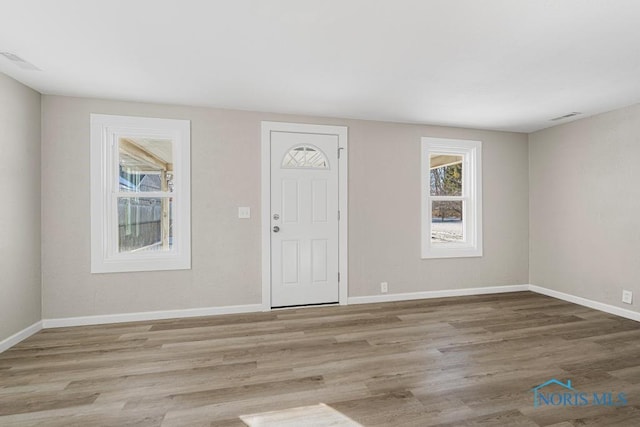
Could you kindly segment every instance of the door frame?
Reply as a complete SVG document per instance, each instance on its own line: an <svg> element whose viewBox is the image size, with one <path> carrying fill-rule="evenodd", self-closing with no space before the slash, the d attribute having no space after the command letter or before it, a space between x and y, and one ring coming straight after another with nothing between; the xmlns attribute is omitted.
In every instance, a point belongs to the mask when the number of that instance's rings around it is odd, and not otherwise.
<svg viewBox="0 0 640 427"><path fill-rule="evenodd" d="M338 204L340 213L339 228L338 260L339 282L339 305L346 305L348 297L348 128L344 126L323 125L283 122L261 121L261 221L262 233L262 305L263 311L271 311L271 143L271 132L277 131L284 132L307 133L338 136L338 149L339 153L338 166Z"/></svg>

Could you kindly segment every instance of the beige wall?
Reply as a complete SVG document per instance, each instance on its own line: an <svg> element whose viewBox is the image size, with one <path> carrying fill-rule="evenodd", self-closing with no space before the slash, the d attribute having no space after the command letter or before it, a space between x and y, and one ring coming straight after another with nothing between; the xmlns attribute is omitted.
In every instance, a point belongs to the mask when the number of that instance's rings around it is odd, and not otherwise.
<svg viewBox="0 0 640 427"><path fill-rule="evenodd" d="M528 282L528 182L527 135L521 134L325 118L314 118L216 109L144 104L51 96L43 96L42 186L43 196L43 317L49 318L261 303L260 242L260 120L273 120L342 125L349 126L350 296L378 295L380 281L389 281L389 293L397 293L485 286L524 284ZM104 274L90 275L89 160L89 113L132 115L187 119L192 120L192 270L186 271ZM420 141L423 135L483 140L484 144L484 258L420 260ZM251 206L251 220L238 220L237 206Z"/></svg>
<svg viewBox="0 0 640 427"><path fill-rule="evenodd" d="M530 182L530 277L533 284L604 303L639 311L640 285L640 215L640 169L637 162L640 157L640 104L533 133L529 137ZM632 290L636 299L633 306L620 303L622 289Z"/></svg>
<svg viewBox="0 0 640 427"><path fill-rule="evenodd" d="M3 172L2 206L0 210L0 341L41 320L40 220L40 94L30 89L0 72L0 162Z"/></svg>

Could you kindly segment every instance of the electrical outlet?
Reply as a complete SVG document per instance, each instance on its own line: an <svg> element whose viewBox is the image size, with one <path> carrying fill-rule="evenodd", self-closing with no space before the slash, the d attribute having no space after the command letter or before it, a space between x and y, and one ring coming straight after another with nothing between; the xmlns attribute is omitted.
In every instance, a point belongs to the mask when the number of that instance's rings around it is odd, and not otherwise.
<svg viewBox="0 0 640 427"><path fill-rule="evenodd" d="M632 304L632 300L633 296L632 295L632 291L624 290L623 289L622 296L622 302L628 304Z"/></svg>
<svg viewBox="0 0 640 427"><path fill-rule="evenodd" d="M251 215L250 208L251 207L238 207L238 218L243 219L249 219Z"/></svg>
<svg viewBox="0 0 640 427"><path fill-rule="evenodd" d="M382 293L387 293L388 291L388 283L386 282L381 282L380 286L381 292Z"/></svg>

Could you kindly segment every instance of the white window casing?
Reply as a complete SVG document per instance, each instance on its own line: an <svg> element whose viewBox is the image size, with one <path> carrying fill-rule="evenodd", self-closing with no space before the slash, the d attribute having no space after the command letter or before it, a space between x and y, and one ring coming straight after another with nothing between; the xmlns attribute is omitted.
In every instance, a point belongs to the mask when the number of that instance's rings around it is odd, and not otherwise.
<svg viewBox="0 0 640 427"><path fill-rule="evenodd" d="M423 137L421 141L421 250L421 258L479 257L483 255L482 230L482 145L481 141ZM444 156L461 159L462 169L462 189L460 194L439 196L431 194L431 155ZM434 224L432 220L432 206L434 202L445 202L462 203L462 238L449 241L435 241L432 237L432 228Z"/></svg>
<svg viewBox="0 0 640 427"><path fill-rule="evenodd" d="M190 121L182 120L91 114L90 122L91 183L91 273L102 273L191 269L190 183ZM149 181L163 182L163 188L138 190L130 188L135 185L125 180L127 188L123 189L119 166L122 161L119 151L120 144L126 141L165 141L170 148L166 156L170 157L171 169L165 168L161 179L157 177ZM140 236L141 208L132 213L130 205L138 199L160 201L162 207L160 217L162 241L155 244L160 249L150 250L121 250L118 227L123 228L122 236ZM141 162L159 158L134 146L133 149L142 152ZM119 200L124 201L121 219L125 224L119 224L118 209ZM130 226L135 218L135 227ZM148 177L154 172L147 172Z"/></svg>

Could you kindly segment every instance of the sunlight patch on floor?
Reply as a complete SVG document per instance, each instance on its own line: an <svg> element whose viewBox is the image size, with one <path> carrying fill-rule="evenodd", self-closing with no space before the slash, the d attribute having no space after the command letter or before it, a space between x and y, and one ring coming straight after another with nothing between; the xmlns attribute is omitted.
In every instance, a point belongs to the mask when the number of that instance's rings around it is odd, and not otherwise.
<svg viewBox="0 0 640 427"><path fill-rule="evenodd" d="M282 427L293 426L297 427L301 426L310 427L362 427L361 424L357 423L334 409L322 403L316 405L293 408L288 409L241 416L242 421L250 427L273 427L277 426Z"/></svg>

